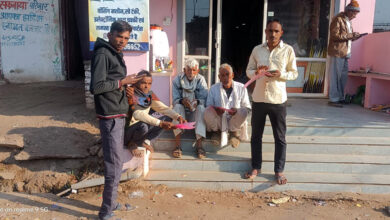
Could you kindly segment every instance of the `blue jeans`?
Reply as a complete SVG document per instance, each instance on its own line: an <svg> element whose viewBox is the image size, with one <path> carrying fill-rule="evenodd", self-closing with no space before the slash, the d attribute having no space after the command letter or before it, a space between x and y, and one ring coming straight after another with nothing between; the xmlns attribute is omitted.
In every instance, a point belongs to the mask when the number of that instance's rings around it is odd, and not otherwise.
<svg viewBox="0 0 390 220"><path fill-rule="evenodd" d="M329 69L330 77L329 98L330 101L333 102L343 101L345 96L344 92L348 77L348 58L332 57L331 55L330 60L330 64Z"/></svg>
<svg viewBox="0 0 390 220"><path fill-rule="evenodd" d="M103 199L101 207L99 213L99 217L102 217L108 214L112 213L117 204L116 200L117 198L117 191L122 171L123 166L123 162L121 156L124 155L125 148L123 142L124 138L124 134L125 118L115 118L111 119L99 119L99 125L101 134L102 142L104 165L104 174L105 182L103 194Z"/></svg>

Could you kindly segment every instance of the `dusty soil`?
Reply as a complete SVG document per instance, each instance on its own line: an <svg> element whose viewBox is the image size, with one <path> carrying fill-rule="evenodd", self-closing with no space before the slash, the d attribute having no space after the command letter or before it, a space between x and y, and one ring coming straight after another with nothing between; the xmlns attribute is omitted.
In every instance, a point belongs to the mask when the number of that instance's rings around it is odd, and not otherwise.
<svg viewBox="0 0 390 220"><path fill-rule="evenodd" d="M319 193L297 192L271 193L256 193L233 191L227 191L219 192L203 190L175 188L168 188L162 185L154 186L138 181L132 181L120 184L119 203L128 204L136 208L132 211L117 211L115 219L240 219L352 219L356 220L371 219L390 219L384 208L390 205L389 195L366 195L347 193ZM72 194L64 198L57 197L52 194L40 194L0 193L0 219L90 219L96 219L101 202L102 188L90 188L76 194ZM282 198L287 196L291 198L288 202L274 206L269 206L273 198ZM132 198L133 192L142 192L142 197ZM175 195L180 192L184 197L178 199Z"/></svg>
<svg viewBox="0 0 390 220"><path fill-rule="evenodd" d="M7 192L15 190L33 193L42 192L56 192L62 189L82 176L82 172L88 169L95 170L99 167L97 157L91 156L88 150L91 146L97 145L100 137L94 112L85 108L84 93L84 84L79 81L24 84L9 84L0 86L0 176L5 173L15 175L13 179L5 180L0 177L0 191Z"/></svg>

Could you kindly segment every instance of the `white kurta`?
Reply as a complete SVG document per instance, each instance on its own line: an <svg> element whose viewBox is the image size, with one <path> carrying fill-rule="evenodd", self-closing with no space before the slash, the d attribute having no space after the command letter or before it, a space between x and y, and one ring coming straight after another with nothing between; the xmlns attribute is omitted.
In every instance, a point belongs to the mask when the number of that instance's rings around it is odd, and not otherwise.
<svg viewBox="0 0 390 220"><path fill-rule="evenodd" d="M243 108L251 109L251 107L247 90L242 83L237 82L233 81L232 87L233 89L231 94L228 99L225 89L223 87L222 83L217 83L212 86L209 91L206 103L207 107L212 106L220 107L228 109L234 108L238 109ZM222 115L221 138L221 146L227 145L227 137L228 133L229 125L228 121L230 120L232 116L226 112ZM247 128L247 124L246 120L244 124L241 128L241 135L240 140L248 140Z"/></svg>

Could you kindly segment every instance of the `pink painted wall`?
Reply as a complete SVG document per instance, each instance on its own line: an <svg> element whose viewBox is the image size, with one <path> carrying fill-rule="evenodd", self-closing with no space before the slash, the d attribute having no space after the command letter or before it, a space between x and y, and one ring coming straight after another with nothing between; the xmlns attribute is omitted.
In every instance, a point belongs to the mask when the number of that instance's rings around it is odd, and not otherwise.
<svg viewBox="0 0 390 220"><path fill-rule="evenodd" d="M351 63L356 64L354 69L358 69L361 67L371 66L373 71L376 72L390 73L390 64L389 60L390 50L390 32L385 32L379 33L370 34L359 40L359 53L355 54L351 59Z"/></svg>
<svg viewBox="0 0 390 220"><path fill-rule="evenodd" d="M150 24L156 24L160 25L167 34L170 47L170 56L173 61L173 74L176 74L176 64L177 24L176 13L177 9L177 0L173 0L173 4L171 8L172 0L150 0L149 5L149 14ZM127 67L127 74L133 74L138 72L143 69L149 70L148 62L149 56L149 52L125 52L124 57ZM171 94L169 89L171 85L171 78L168 76L155 76L152 86L152 89L165 104L170 105L170 100ZM172 23L168 26L163 26L163 21L164 17L173 15Z"/></svg>
<svg viewBox="0 0 390 220"><path fill-rule="evenodd" d="M129 75L137 73L141 70L147 70L148 68L147 64L148 54L147 52L124 52L124 58L127 68L127 75Z"/></svg>
<svg viewBox="0 0 390 220"><path fill-rule="evenodd" d="M162 27L167 34L170 47L170 56L173 61L173 75L177 74L176 73L176 62L177 32L177 21L176 17L177 5L177 0L150 0L149 4L150 6L150 24L156 24ZM170 105L171 89L171 78L174 77L166 76L155 76L152 85L152 89L157 95L165 104ZM163 25L163 21L166 16L172 17L173 16L171 24L167 26Z"/></svg>

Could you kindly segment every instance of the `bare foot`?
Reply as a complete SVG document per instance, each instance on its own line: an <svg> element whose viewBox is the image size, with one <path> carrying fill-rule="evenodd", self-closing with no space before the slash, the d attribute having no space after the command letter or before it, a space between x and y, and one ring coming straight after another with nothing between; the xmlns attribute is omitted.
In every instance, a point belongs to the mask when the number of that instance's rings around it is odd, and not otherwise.
<svg viewBox="0 0 390 220"><path fill-rule="evenodd" d="M260 172L260 170L258 169L252 169L252 170L247 172L247 173L244 174L244 178L247 179L254 179Z"/></svg>
<svg viewBox="0 0 390 220"><path fill-rule="evenodd" d="M275 173L275 177L277 184L282 185L286 184L287 182L287 178L282 174L284 173Z"/></svg>
<svg viewBox="0 0 390 220"><path fill-rule="evenodd" d="M134 157L138 157L138 158L142 157L142 151L137 149L138 148L136 144L132 143L130 143L129 142L128 147L131 153Z"/></svg>
<svg viewBox="0 0 390 220"><path fill-rule="evenodd" d="M154 152L154 150L152 146L145 143L143 143L143 147L147 148L145 149L148 150L152 153Z"/></svg>
<svg viewBox="0 0 390 220"><path fill-rule="evenodd" d="M138 158L142 157L142 151L137 149L137 148L133 149L130 149L131 152L134 157L138 157Z"/></svg>

